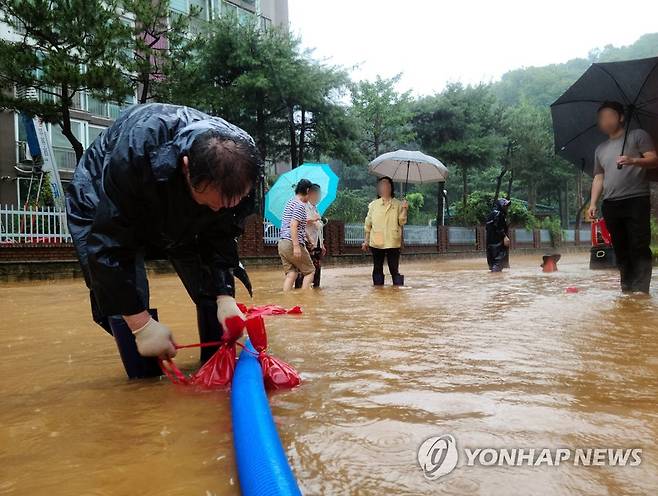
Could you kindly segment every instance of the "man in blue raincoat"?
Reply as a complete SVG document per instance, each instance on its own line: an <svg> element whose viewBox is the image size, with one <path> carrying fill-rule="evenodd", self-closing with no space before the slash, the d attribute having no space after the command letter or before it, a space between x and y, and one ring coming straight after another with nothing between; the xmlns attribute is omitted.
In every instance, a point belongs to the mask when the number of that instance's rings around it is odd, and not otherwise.
<svg viewBox="0 0 658 496"><path fill-rule="evenodd" d="M94 141L79 163L67 192L68 224L90 293L92 312L95 321L115 337L128 377L145 377L160 374L156 357L171 358L176 352L170 330L158 321L156 311L149 308L149 292L144 260L151 256L166 256L172 263L196 307L201 342L219 341L228 318L242 315L235 301L234 274L251 290L249 282L238 256L237 237L241 234L244 220L254 209L254 190L260 175L260 161L252 138L243 130L223 120L186 107L161 104L132 106ZM208 358L215 350L206 348L202 352L202 361Z"/></svg>

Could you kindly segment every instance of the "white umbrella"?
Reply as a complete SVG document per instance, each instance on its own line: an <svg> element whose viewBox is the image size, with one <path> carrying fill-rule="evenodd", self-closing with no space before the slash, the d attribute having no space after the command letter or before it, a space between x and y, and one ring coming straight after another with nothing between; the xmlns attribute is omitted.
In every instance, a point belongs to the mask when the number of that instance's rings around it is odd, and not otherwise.
<svg viewBox="0 0 658 496"><path fill-rule="evenodd" d="M405 191L407 183L428 183L445 182L448 176L448 168L437 159L418 151L399 150L383 154L374 159L369 165L369 171L379 177L386 176L390 177L395 182L400 182L405 183Z"/></svg>

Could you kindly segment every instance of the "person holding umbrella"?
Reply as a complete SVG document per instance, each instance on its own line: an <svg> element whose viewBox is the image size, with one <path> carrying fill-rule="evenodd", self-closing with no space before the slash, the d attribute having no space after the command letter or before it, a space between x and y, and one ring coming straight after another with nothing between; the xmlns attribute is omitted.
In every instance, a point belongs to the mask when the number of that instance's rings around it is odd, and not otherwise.
<svg viewBox="0 0 658 496"><path fill-rule="evenodd" d="M313 183L309 191L308 200L305 205L307 214L306 235L307 247L315 268L312 284L313 288L319 288L321 277L321 261L326 252L323 233L324 227L323 219L317 209L317 205L321 198L321 187L317 183ZM296 277L295 288L301 288L303 283L303 277L301 273Z"/></svg>
<svg viewBox="0 0 658 496"><path fill-rule="evenodd" d="M652 269L650 217L650 186L647 171L658 167L658 160L655 148L650 135L642 129L626 129L624 111L624 107L620 102L606 101L598 109L598 127L609 139L598 145L594 155L594 176L592 184L590 207L588 212L591 219L597 218L597 203L603 194L602 212L611 235L612 243L620 273L621 287L623 292L649 292Z"/></svg>
<svg viewBox="0 0 658 496"><path fill-rule="evenodd" d="M394 197L394 189L393 180L387 176L378 178L377 189L378 198L369 204L367 216L365 220L365 237L361 250L366 251L370 248L373 260L373 268L372 277L374 286L382 286L384 282L383 264L386 259L395 287L404 285L404 276L399 273L399 265L402 236L402 227L407 223L408 205L406 200L400 201Z"/></svg>
<svg viewBox="0 0 658 496"><path fill-rule="evenodd" d="M404 278L398 271L402 233L402 227L407 221L408 204L405 200L401 202L394 198L394 182L402 183L405 194L409 183L418 184L439 183L439 191L443 192L443 186L448 176L448 169L437 159L421 152L400 149L380 155L369 163L369 172L379 177L377 184L378 199L370 203L365 225L365 240L361 248L365 251L370 247L373 255L373 282L376 286L384 284L383 263L386 258L395 285L404 285ZM442 196L439 192L437 222L442 216Z"/></svg>
<svg viewBox="0 0 658 496"><path fill-rule="evenodd" d="M303 276L301 288L306 289L310 288L315 272L315 266L305 245L306 235L306 227L308 219L306 208L310 193L313 188L313 183L306 179L302 179L295 185L295 196L288 201L284 209L281 222L280 238L278 242L278 252L283 265L285 276L283 287L284 292L294 289L296 279L299 273Z"/></svg>

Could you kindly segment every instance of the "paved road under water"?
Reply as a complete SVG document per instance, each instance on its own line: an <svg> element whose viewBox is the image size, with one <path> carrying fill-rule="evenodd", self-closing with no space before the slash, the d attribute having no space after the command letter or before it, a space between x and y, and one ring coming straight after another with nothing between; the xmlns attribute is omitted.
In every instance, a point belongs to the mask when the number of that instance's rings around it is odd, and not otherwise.
<svg viewBox="0 0 658 496"><path fill-rule="evenodd" d="M542 274L536 257L512 259L513 270L502 274L487 274L480 259L404 264L408 287L372 289L367 266L325 269L323 290L282 296L279 290L281 275L277 269L252 271L258 303L301 304L304 316L267 318L272 352L298 367L305 383L297 390L275 394L270 400L288 456L305 494L340 495L474 494L481 495L548 494L655 494L658 483L658 280L651 298L620 296L614 272L588 270L585 255L564 257L558 274ZM90 322L86 292L81 280L0 285L0 495L239 495L233 456L228 392L184 392L163 380L126 381L112 339ZM566 463L556 467L461 466L439 481L426 481L416 461L416 450L425 437L451 433L461 447L610 448L643 448L640 467L584 467ZM194 309L175 276L152 276L153 303L180 343L197 342ZM196 366L197 351L181 351L177 363L191 369ZM566 294L568 286L579 287L579 294Z"/></svg>

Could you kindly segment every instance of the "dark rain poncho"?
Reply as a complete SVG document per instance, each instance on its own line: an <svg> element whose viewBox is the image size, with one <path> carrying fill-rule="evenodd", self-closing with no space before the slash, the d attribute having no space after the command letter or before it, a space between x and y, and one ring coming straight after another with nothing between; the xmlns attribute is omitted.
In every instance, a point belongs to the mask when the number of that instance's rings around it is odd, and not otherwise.
<svg viewBox="0 0 658 496"><path fill-rule="evenodd" d="M485 223L486 235L486 245L487 260L490 270L500 270L507 265L508 255L508 249L504 244L504 239L508 234L508 227L506 217L505 205L510 202L505 199L498 199L495 203L492 211L487 218Z"/></svg>
<svg viewBox="0 0 658 496"><path fill-rule="evenodd" d="M180 166L182 156L187 154L195 138L210 128L234 140L243 140L253 147L253 140L245 131L223 120L186 107L161 104L134 105L125 112L93 142L80 161L68 189L66 198L69 228L91 294L92 312L96 321L107 329L105 317L113 315L129 315L138 313L148 308L148 287L143 263L144 257L153 254L170 258L191 297L198 304L200 299L234 294L233 269L240 267L236 238L241 234L244 219L254 210L253 193L234 208L215 211L194 201Z"/></svg>

